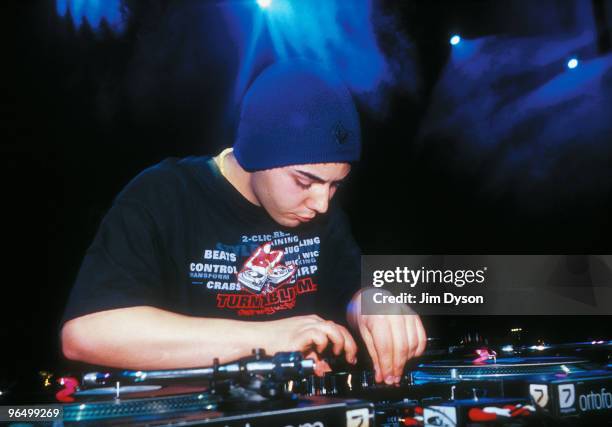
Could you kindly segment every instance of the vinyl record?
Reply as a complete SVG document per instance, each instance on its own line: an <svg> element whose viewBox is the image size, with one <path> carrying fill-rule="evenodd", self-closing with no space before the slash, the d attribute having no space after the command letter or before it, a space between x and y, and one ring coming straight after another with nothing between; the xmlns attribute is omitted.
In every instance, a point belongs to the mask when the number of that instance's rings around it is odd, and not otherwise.
<svg viewBox="0 0 612 427"><path fill-rule="evenodd" d="M254 279L258 279L264 276L260 273L254 270L248 269L250 270L246 270L242 273L249 277Z"/></svg>

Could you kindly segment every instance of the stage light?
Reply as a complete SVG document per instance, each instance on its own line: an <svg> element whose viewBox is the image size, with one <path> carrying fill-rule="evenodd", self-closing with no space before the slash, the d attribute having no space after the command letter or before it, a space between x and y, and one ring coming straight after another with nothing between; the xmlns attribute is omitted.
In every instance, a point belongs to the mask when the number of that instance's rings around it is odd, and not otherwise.
<svg viewBox="0 0 612 427"><path fill-rule="evenodd" d="M534 350L541 351L545 350L550 347L543 345L532 345L534 346L530 346L529 349Z"/></svg>
<svg viewBox="0 0 612 427"><path fill-rule="evenodd" d="M567 67L570 69L574 69L578 66L579 62L576 58L571 58L567 63Z"/></svg>
<svg viewBox="0 0 612 427"><path fill-rule="evenodd" d="M125 22L122 15L122 0L56 0L56 11L58 16L65 17L69 16L76 27L80 27L86 22L93 31L99 31L104 22L112 32L119 34L125 29Z"/></svg>
<svg viewBox="0 0 612 427"><path fill-rule="evenodd" d="M358 0L350 2L339 0L311 1L292 0L249 0L247 8L242 1L222 1L223 9L231 24L230 30L242 46L239 69L234 90L236 103L240 101L247 87L262 65L274 61L302 58L319 63L337 73L353 91L367 93L368 103L377 103L378 96L373 91L381 80L389 78L387 61L378 46L371 17L372 0Z"/></svg>
<svg viewBox="0 0 612 427"><path fill-rule="evenodd" d="M461 37L458 35L453 35L450 39L450 44L454 46L459 44L461 41Z"/></svg>

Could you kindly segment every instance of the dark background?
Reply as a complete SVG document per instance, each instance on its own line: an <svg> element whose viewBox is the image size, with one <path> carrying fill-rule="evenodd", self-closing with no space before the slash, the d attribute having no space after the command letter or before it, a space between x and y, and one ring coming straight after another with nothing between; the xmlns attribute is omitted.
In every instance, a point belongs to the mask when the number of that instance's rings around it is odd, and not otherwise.
<svg viewBox="0 0 612 427"><path fill-rule="evenodd" d="M62 310L83 255L112 199L134 175L165 157L217 153L232 142L236 106L230 101L241 57L231 29L216 8L217 1L123 1L128 14L121 34L102 24L99 28L74 23L69 16L59 16L54 2L15 2L16 75L5 79L6 92L12 99L3 107L2 122L9 136L2 141L4 235L2 316L2 343L8 359L0 372L10 379L21 372L59 367L58 328ZM526 51L544 41L571 44L566 37L590 30L594 39L580 48L591 60L610 57L611 1L544 1L540 2L448 1L415 1L373 1L371 14L376 41L395 74L375 104L368 96L356 93L362 120L364 148L363 160L339 197L350 216L355 237L365 253L610 253L612 198L612 134L608 114L612 79L609 64L601 75L594 95L583 102L591 122L573 113L570 99L533 112L515 126L519 133L499 131L491 140L523 149L546 147L509 167L505 162L515 151L470 146L470 122L462 122L461 132L437 119L452 115L444 107L460 113L479 100L459 98L456 104L444 98L451 53L448 36L458 31L465 39L503 41ZM493 339L507 335L509 327L523 326L526 342L594 339L609 333L609 318L566 317L426 319L430 334L454 341L467 332L478 332ZM559 49L557 70L548 63L500 76L498 87L529 93L564 72L564 49ZM550 123L576 123L577 141L535 136L536 130ZM548 150L555 150L554 167L544 168L533 182L523 164L549 164ZM500 89L499 108L516 101ZM463 76L457 86L479 85ZM484 113L479 122L498 123Z"/></svg>

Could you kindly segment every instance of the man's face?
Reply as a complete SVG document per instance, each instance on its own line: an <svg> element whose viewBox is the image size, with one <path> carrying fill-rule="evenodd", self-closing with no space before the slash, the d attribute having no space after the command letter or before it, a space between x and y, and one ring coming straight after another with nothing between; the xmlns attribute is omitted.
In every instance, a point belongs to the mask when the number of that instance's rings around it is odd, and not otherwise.
<svg viewBox="0 0 612 427"><path fill-rule="evenodd" d="M296 165L266 170L252 173L250 182L253 192L260 203L277 223L289 227L294 227L311 220L318 214L322 214L327 211L329 202L335 193L341 181L345 179L350 171L350 165L346 163L323 163L319 164Z"/></svg>

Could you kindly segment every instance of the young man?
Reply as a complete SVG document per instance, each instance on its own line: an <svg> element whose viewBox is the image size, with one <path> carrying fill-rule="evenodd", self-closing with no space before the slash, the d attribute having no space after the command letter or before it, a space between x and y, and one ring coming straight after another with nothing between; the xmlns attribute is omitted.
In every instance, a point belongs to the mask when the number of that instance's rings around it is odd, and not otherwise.
<svg viewBox="0 0 612 427"><path fill-rule="evenodd" d="M330 203L340 183L345 180L360 153L360 132L357 112L348 90L328 71L308 63L279 63L265 70L252 85L244 98L235 146L214 158L169 159L143 172L130 183L115 200L86 255L67 306L62 333L62 348L67 358L95 364L136 369L162 369L211 365L215 356L223 363L249 354L253 348L264 348L269 354L279 351L300 351L320 362L320 354L329 346L337 356L343 353L348 363L355 363L357 346L349 330L341 325L346 315L352 329L361 334L376 369L377 382L397 383L407 360L423 352L426 338L419 316L362 316L359 301L360 254L341 209ZM319 374L327 369L325 362L317 363Z"/></svg>

